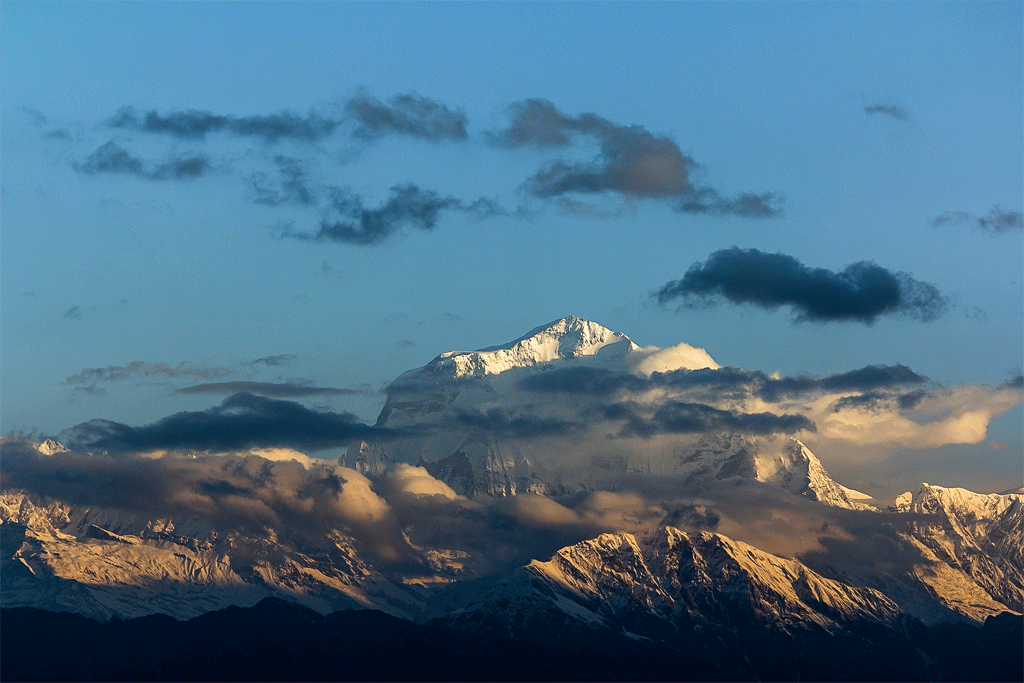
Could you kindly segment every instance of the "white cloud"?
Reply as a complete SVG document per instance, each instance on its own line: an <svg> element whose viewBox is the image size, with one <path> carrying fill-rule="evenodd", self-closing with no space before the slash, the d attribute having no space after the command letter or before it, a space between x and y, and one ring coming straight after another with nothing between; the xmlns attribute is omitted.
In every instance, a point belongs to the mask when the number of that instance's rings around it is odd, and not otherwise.
<svg viewBox="0 0 1024 683"><path fill-rule="evenodd" d="M417 495L439 495L451 500L461 497L453 489L443 482L435 478L424 468L400 463L391 469L388 475L389 481L392 491L399 494L403 493Z"/></svg>

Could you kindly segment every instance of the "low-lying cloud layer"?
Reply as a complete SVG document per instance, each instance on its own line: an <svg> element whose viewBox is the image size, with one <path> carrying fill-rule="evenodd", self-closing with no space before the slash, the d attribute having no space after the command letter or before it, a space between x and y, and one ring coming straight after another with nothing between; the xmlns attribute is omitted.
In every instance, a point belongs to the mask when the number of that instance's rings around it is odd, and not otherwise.
<svg viewBox="0 0 1024 683"><path fill-rule="evenodd" d="M336 530L349 535L375 568L398 576L430 573L422 550L436 548L463 551L470 576L506 571L534 559L547 559L559 548L615 530L643 534L667 523L687 531L716 531L784 556L812 555L830 546L830 539L842 540L848 550L872 542L884 527L910 518L906 516L836 509L798 497L778 487L753 482L703 483L694 491L675 478L626 476L617 491L598 491L563 500L531 495L465 498L420 467L397 463L375 480L333 462L313 460L296 451L237 451L188 457L173 453L125 453L115 457L71 452L42 455L28 442L9 438L2 441L3 488L21 490L39 498L51 497L101 513L103 509L128 511L142 520L163 519L222 537L234 532L262 536L272 529L279 543L298 542L305 550L315 547ZM920 559L901 553L887 556L890 563ZM860 554L859 560L869 564L874 556Z"/></svg>
<svg viewBox="0 0 1024 683"><path fill-rule="evenodd" d="M808 267L792 256L734 247L713 252L706 261L693 264L681 279L668 282L654 294L662 305L679 299L686 307L705 307L719 304L723 300L738 304L749 304L770 310L789 305L796 313L795 322L853 321L871 324L882 316L892 315L908 317L922 321L931 321L945 314L949 306L948 300L934 285L916 280L907 273L893 272L867 261L851 264L838 273L822 268Z"/></svg>

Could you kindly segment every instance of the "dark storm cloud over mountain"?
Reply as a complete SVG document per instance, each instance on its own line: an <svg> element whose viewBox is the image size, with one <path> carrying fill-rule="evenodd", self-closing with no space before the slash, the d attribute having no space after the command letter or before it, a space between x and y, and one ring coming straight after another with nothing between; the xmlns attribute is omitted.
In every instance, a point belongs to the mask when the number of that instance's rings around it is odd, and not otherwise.
<svg viewBox="0 0 1024 683"><path fill-rule="evenodd" d="M659 303L666 304L678 299L687 307L705 307L719 304L723 299L736 304L750 304L769 310L790 305L796 314L795 322L825 322L852 321L871 324L883 315L903 316L927 322L943 316L949 307L948 299L933 285L916 280L907 273L893 272L867 261L851 264L838 273L822 268L808 267L792 256L734 247L713 252L705 262L694 263L680 280L670 281L654 294Z"/></svg>
<svg viewBox="0 0 1024 683"><path fill-rule="evenodd" d="M386 438L395 434L390 430L366 426L351 414L314 410L292 401L276 400L247 393L236 393L224 399L220 405L201 411L185 411L168 416L148 425L134 427L108 420L96 419L75 426L68 430L65 439L80 449L119 452L164 449L183 449L228 451L249 448L286 447L316 450L349 445L353 440L365 438Z"/></svg>
<svg viewBox="0 0 1024 683"><path fill-rule="evenodd" d="M651 416L647 417L628 403L615 404L605 409L604 415L608 420L624 420L619 436L649 438L659 434L696 434L726 431L759 435L780 434L792 434L803 431L814 432L816 428L813 422L803 415L791 414L778 415L770 412L748 413L720 409L704 404L679 401L666 401L657 407Z"/></svg>
<svg viewBox="0 0 1024 683"><path fill-rule="evenodd" d="M927 379L901 364L892 366L875 365L818 378L803 375L775 378L760 371L731 367L653 372L650 377L586 366L561 368L529 376L520 381L520 387L529 391L586 395L607 395L623 392L636 394L656 389L669 389L678 391L709 390L720 396L740 398L755 396L770 402L820 392L864 391L925 383Z"/></svg>

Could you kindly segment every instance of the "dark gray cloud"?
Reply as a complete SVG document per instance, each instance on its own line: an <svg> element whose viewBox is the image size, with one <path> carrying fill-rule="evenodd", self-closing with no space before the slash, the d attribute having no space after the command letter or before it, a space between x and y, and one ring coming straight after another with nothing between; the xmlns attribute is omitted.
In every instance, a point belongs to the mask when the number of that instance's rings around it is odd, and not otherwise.
<svg viewBox="0 0 1024 683"><path fill-rule="evenodd" d="M970 222L974 223L984 232L994 235L1007 233L1024 229L1024 217L1020 211L1005 210L998 205L994 205L985 216L979 216L963 211L949 211L931 220L934 226L955 225Z"/></svg>
<svg viewBox="0 0 1024 683"><path fill-rule="evenodd" d="M111 127L157 134L165 134L175 138L201 140L211 133L224 133L240 137L256 137L270 143L285 139L308 143L316 142L331 135L342 121L324 117L312 111L303 116L287 111L263 115L237 117L228 115L219 115L208 111L192 110L173 112L163 115L154 110L142 114L131 108L123 108L107 122Z"/></svg>
<svg viewBox="0 0 1024 683"><path fill-rule="evenodd" d="M687 213L724 215L731 214L749 218L770 218L782 215L783 198L778 193L765 193L759 194L743 193L732 199L722 197L717 191L709 188L700 188L682 197L675 206L676 211Z"/></svg>
<svg viewBox="0 0 1024 683"><path fill-rule="evenodd" d="M585 425L555 418L548 418L527 414L520 414L498 408L493 408L486 411L463 411L455 413L450 419L451 426L476 428L501 437L526 439L535 437L565 435L577 432L583 429ZM449 425L447 423L438 427L444 431Z"/></svg>
<svg viewBox="0 0 1024 683"><path fill-rule="evenodd" d="M121 452L159 450L225 451L266 447L285 447L299 449L319 450L347 445L356 439L385 438L392 432L363 424L352 414L313 410L295 402L266 398L247 393L239 393L228 397L219 405L203 411L187 411L174 414L148 425L135 427L107 420L95 419L72 427L62 438L82 450Z"/></svg>
<svg viewBox="0 0 1024 683"><path fill-rule="evenodd" d="M253 360L249 364L253 365L260 364L264 364L270 366L278 366L290 364L296 360L297 356L294 354L279 354L277 355L267 356Z"/></svg>
<svg viewBox="0 0 1024 683"><path fill-rule="evenodd" d="M162 362L133 361L124 366L110 366L99 368L84 368L78 373L63 379L63 385L90 385L99 382L118 382L145 377L162 376L171 378L190 377L209 379L230 375L232 371L224 368L201 366L192 366L182 362L175 366Z"/></svg>
<svg viewBox="0 0 1024 683"><path fill-rule="evenodd" d="M734 247L713 252L706 261L693 264L681 279L669 282L654 294L662 305L679 298L686 307L716 306L723 299L736 304L750 304L770 310L786 305L795 309L797 322L855 321L870 324L883 315L905 316L922 321L932 321L948 310L948 299L933 285L916 280L906 273L893 272L867 261L851 264L838 273L821 268L809 268L792 256Z"/></svg>
<svg viewBox="0 0 1024 683"><path fill-rule="evenodd" d="M146 177L153 180L184 180L197 178L202 176L211 169L209 158L203 155L186 155L158 164Z"/></svg>
<svg viewBox="0 0 1024 683"><path fill-rule="evenodd" d="M80 173L95 174L103 173L133 175L141 177L145 175L142 160L133 156L118 145L114 140L110 140L87 157L84 163L74 166Z"/></svg>
<svg viewBox="0 0 1024 683"><path fill-rule="evenodd" d="M743 194L734 199L723 198L714 189L694 185L690 177L699 167L696 161L683 153L670 137L654 134L639 125L617 125L593 113L586 113L574 118L559 112L551 102L538 98L512 104L510 108L511 123L507 129L491 136L497 145L515 147L531 144L540 147L566 147L578 136L588 136L600 144L600 154L590 162L554 160L546 164L525 183L528 193L541 198L556 198L570 193L591 194L614 192L628 197L672 200L677 212L731 214L754 218L780 215L779 198L771 194Z"/></svg>
<svg viewBox="0 0 1024 683"><path fill-rule="evenodd" d="M145 163L118 145L114 140L110 140L89 155L83 163L73 165L78 172L90 175L99 174L113 174L128 175L156 181L165 180L188 180L204 176L211 168L210 161L205 155L189 154L173 157L157 164L147 171Z"/></svg>
<svg viewBox="0 0 1024 683"><path fill-rule="evenodd" d="M908 119L908 115L904 108L898 105L890 103L880 103L871 105L864 104L864 112L870 115L879 114L887 116L894 119L904 121Z"/></svg>
<svg viewBox="0 0 1024 683"><path fill-rule="evenodd" d="M791 434L802 431L817 431L814 423L804 416L795 414L747 413L719 409L704 404L679 401L667 401L659 406L652 416L648 418L635 406L626 403L609 406L604 412L605 419L626 421L618 436L649 438L659 434L693 434L726 431L760 435L779 434Z"/></svg>
<svg viewBox="0 0 1024 683"><path fill-rule="evenodd" d="M837 413L849 409L857 409L868 410L874 412L880 411L889 405L894 397L892 394L885 392L866 392L859 395L846 396L839 399L833 404L833 411Z"/></svg>
<svg viewBox="0 0 1024 683"><path fill-rule="evenodd" d="M899 395L897 399L900 409L906 410L910 410L916 407L922 400L928 396L928 392L921 390L916 390Z"/></svg>
<svg viewBox="0 0 1024 683"><path fill-rule="evenodd" d="M1018 231L1024 229L1024 218L1020 211L1006 211L997 205L992 207L987 215L978 218L978 224L984 231L996 234L1012 231Z"/></svg>
<svg viewBox="0 0 1024 683"><path fill-rule="evenodd" d="M387 104L366 93L360 93L350 98L344 109L358 124L355 134L361 138L370 140L391 134L399 134L436 142L448 139L463 140L467 137L466 125L468 120L462 111L453 111L440 102L412 93L397 95L389 99Z"/></svg>
<svg viewBox="0 0 1024 683"><path fill-rule="evenodd" d="M389 135L403 135L436 142L447 139L462 140L467 138L465 114L434 100L412 93L396 95L385 103L365 92L359 92L345 103L343 116L328 116L312 110L303 115L288 111L248 116L223 115L203 110L174 111L162 114L155 110L142 113L130 107L122 108L107 122L110 127L171 136L178 139L201 140L212 134L259 138L268 143L289 140L302 143L315 143L331 136L348 120L356 123L355 136L367 141Z"/></svg>
<svg viewBox="0 0 1024 683"><path fill-rule="evenodd" d="M872 365L859 369L818 378L807 376L786 377L777 379L767 378L758 393L764 400L775 401L817 391L836 393L850 391L870 392L877 389L918 384L928 381L925 377L917 374L901 363L893 366L881 365Z"/></svg>
<svg viewBox="0 0 1024 683"><path fill-rule="evenodd" d="M317 202L318 192L313 186L301 160L278 155L274 157L274 162L277 167L277 179L272 179L265 173L256 173L250 179L250 184L256 195L255 203L273 206L282 204L313 205Z"/></svg>
<svg viewBox="0 0 1024 683"><path fill-rule="evenodd" d="M261 396L276 398L297 398L317 396L348 395L362 393L358 390L327 387L316 387L309 384L292 382L278 383L247 381L229 381L225 382L206 383L194 385L176 390L174 394L214 394L225 395L244 392Z"/></svg>
<svg viewBox="0 0 1024 683"><path fill-rule="evenodd" d="M891 366L873 365L846 372L820 377L805 375L775 378L760 371L731 367L691 370L682 369L665 372L654 372L649 377L600 368L582 366L557 369L525 377L519 384L523 390L547 393L567 393L586 396L604 396L622 393L636 394L655 389L669 389L675 391L702 391L718 399L741 400L753 396L772 402L820 392L838 393L848 391L868 392L924 383L928 379L901 364Z"/></svg>
<svg viewBox="0 0 1024 683"><path fill-rule="evenodd" d="M289 227L278 231L277 236L281 238L337 242L362 246L376 245L383 242L404 228L411 228L426 231L433 230L442 212L459 212L484 217L505 213L494 201L482 198L468 203L451 196L442 196L432 191L422 189L410 183L391 188L391 195L382 205L374 209L366 208L361 197L347 189L333 188L328 217L321 221L319 229L315 234L296 232Z"/></svg>
<svg viewBox="0 0 1024 683"><path fill-rule="evenodd" d="M18 109L29 117L34 126L39 127L45 126L49 122L47 117L41 111L28 107L19 107Z"/></svg>
<svg viewBox="0 0 1024 683"><path fill-rule="evenodd" d="M852 408L879 412L892 409L905 410L912 410L923 400L929 396L929 392L922 389L903 393L888 391L867 391L861 394L842 397L833 404L833 412L839 412L843 410Z"/></svg>
<svg viewBox="0 0 1024 683"><path fill-rule="evenodd" d="M999 384L999 389L1024 389L1024 375L1018 374Z"/></svg>

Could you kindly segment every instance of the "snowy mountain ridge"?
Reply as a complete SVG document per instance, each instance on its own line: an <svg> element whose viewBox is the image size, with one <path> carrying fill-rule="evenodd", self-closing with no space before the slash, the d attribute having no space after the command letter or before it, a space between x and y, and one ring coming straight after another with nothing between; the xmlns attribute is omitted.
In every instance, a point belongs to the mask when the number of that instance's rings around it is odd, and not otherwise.
<svg viewBox="0 0 1024 683"><path fill-rule="evenodd" d="M161 612L182 620L231 605L250 606L269 596L285 597L324 613L343 608L370 608L407 618L417 613L426 593L421 587L392 583L365 562L351 539L339 532L328 533L316 547L299 548L271 531L259 536L230 530L220 533L201 520L154 519L120 510L69 505L56 500L39 506L21 492L0 493L0 526L3 542L2 591L4 607L24 605L57 611L70 611L102 620L115 616L125 619Z"/></svg>
<svg viewBox="0 0 1024 683"><path fill-rule="evenodd" d="M891 625L901 612L895 603L874 589L853 587L823 577L796 561L778 557L713 532L688 533L668 525L644 540L624 532L611 533L561 549L549 561L534 561L501 580L480 585L450 585L429 601L420 621L440 621L468 628L496 616L512 630L552 618L553 613L565 621L613 628L620 624L631 624L635 636L655 636L656 630L670 630L681 623L730 628L737 619L756 622L763 628L786 633L811 629L833 632L864 620Z"/></svg>
<svg viewBox="0 0 1024 683"><path fill-rule="evenodd" d="M454 351L441 354L424 368L432 373L449 375L454 378L500 374L514 368L522 368L556 360L600 355L602 359L619 358L641 349L625 334L612 331L596 323L573 316L569 316L536 328L508 344L490 347L471 352Z"/></svg>
<svg viewBox="0 0 1024 683"><path fill-rule="evenodd" d="M555 614L563 623L625 630L636 636L684 627L730 628L736 618L787 634L809 629L836 634L855 621L888 626L900 612L934 623L955 619L977 623L1005 611L1024 612L1024 494L983 494L926 484L884 503L837 483L814 454L793 434L716 430L623 435L622 411L647 424L667 397L649 381L652 373L679 370L714 374L719 367L703 349L684 345L663 349L636 346L627 336L572 316L533 330L514 342L473 352L448 352L392 382L377 426L395 429L383 439L356 442L339 462L292 462L280 472L292 488L274 488L272 462L256 454L170 460L182 475L181 495L201 497L206 507L121 508L79 503L9 489L0 494L2 603L76 612L102 619L163 612L183 619L228 605L251 605L268 596L289 598L321 612L357 607L428 621L451 615L469 624L494 616L515 627ZM870 545L869 561L843 554L777 556L719 533L717 515L692 522L678 508L701 498L701 510L728 512L730 497L752 493L820 520L801 534L813 536L821 519L884 539L885 562ZM481 545L414 540L419 523L432 528L467 518L491 525L492 518L560 533L567 544L544 561L527 562L507 575L496 574ZM346 525L351 517L306 517L301 529L284 524L262 527L244 516L217 516L217 502L229 498L248 511L258 489L286 511L314 503L297 495L313 481L323 488L325 506L373 507L375 523L394 514L395 536L401 541L403 571L368 551L379 532ZM653 520L625 528L649 529L661 519L657 532L630 534L604 517L586 517L584 500L640 498ZM109 456L85 456L49 440L23 447L32 468L109 464ZM609 377L643 387L640 391L591 395L586 391L544 392L537 379ZM564 498L540 500L535 517L510 517L508 511L532 507L534 499L501 500L523 494ZM422 486L396 488L396 478L414 471ZM659 486L672 492L665 500L636 494ZM393 502L413 497L399 520ZM845 542L845 528L829 541ZM422 515L441 514L428 525Z"/></svg>

